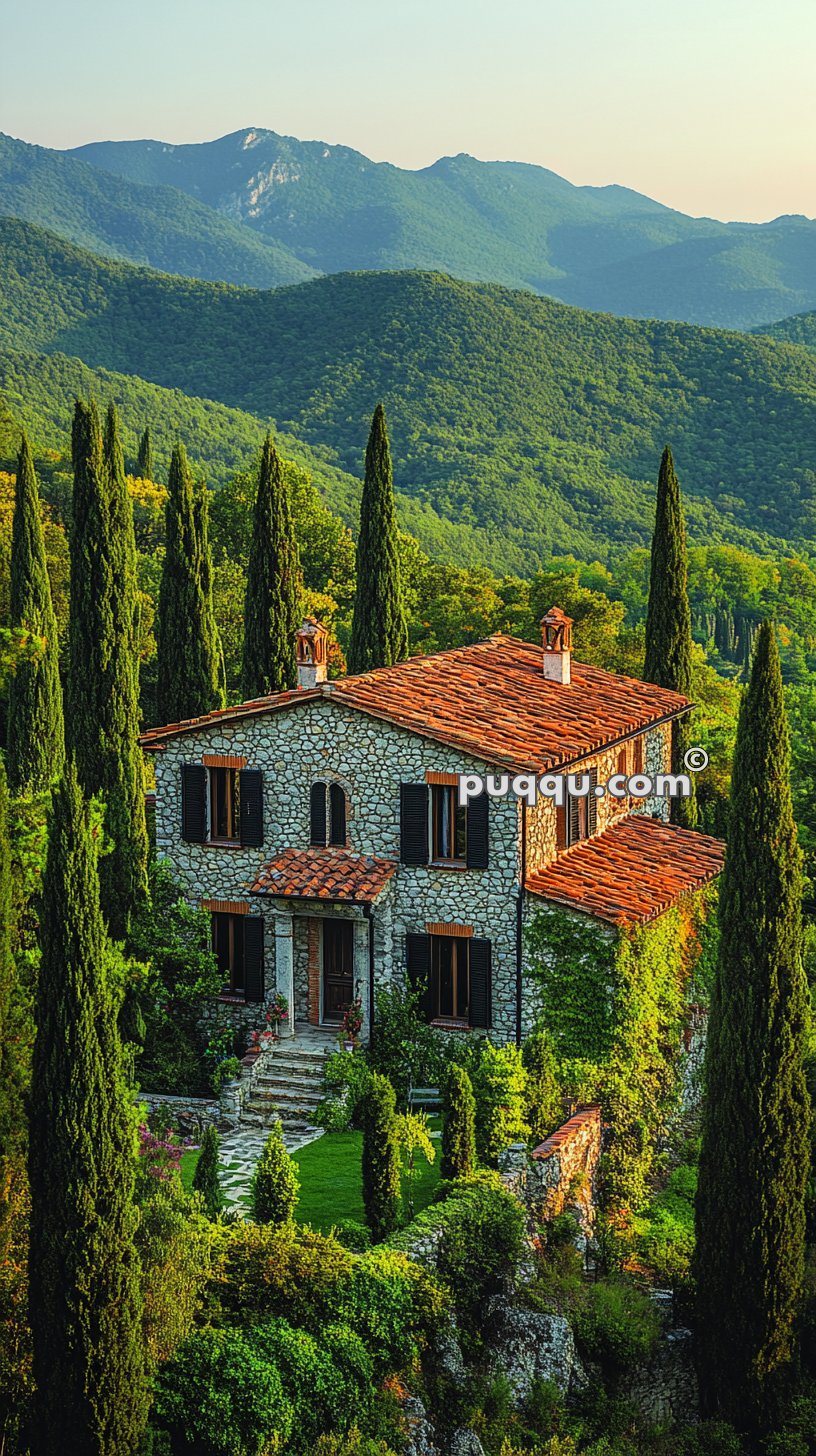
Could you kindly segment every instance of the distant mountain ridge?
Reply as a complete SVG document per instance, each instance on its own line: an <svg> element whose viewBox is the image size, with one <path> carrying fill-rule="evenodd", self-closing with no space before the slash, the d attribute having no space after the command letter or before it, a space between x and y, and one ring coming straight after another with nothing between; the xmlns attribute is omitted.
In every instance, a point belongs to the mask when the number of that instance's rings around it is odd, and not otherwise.
<svg viewBox="0 0 816 1456"><path fill-rule="evenodd" d="M349 147L302 141L260 128L250 128L210 142L180 145L151 141L90 143L67 154L144 186L172 186L267 241L274 241L317 272L427 269L474 281L491 281L555 296L582 307L633 317L654 317L746 329L816 306L816 222L793 215L765 224L728 223L687 216L623 186L579 187L545 168L517 162L481 162L465 154L442 158L419 172L375 162Z"/></svg>
<svg viewBox="0 0 816 1456"><path fill-rule="evenodd" d="M94 370L111 370L275 423L346 479L359 476L371 411L378 398L386 404L403 523L432 555L462 564L482 561L497 570L528 572L549 556L571 551L582 560L606 559L619 548L648 544L657 464L665 441L672 442L682 482L691 537L772 553L789 544L810 547L816 538L816 483L811 445L816 435L816 358L806 350L758 336L592 314L525 292L419 272L340 274L293 287L263 292L177 278L100 259L31 225L0 218L1 349L77 357Z"/></svg>

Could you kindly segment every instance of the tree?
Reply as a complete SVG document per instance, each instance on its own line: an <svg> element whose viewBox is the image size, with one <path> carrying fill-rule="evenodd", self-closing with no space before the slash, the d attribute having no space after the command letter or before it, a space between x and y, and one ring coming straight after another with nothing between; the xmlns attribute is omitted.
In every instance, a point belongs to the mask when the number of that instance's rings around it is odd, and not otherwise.
<svg viewBox="0 0 816 1456"><path fill-rule="evenodd" d="M801 873L789 782L789 742L774 627L767 623L758 630L750 680L740 708L733 768L727 851L719 899L720 949L709 1020L702 1144L696 1211L697 1350L703 1408L742 1427L767 1429L777 1416L776 1408L794 1353L794 1324L803 1285L806 1189L809 1165L809 1111L803 1061L808 992L801 958Z"/></svg>
<svg viewBox="0 0 816 1456"><path fill-rule="evenodd" d="M242 694L248 699L282 691L296 686L295 633L297 629L301 581L298 549L295 537L288 483L272 438L267 434L263 449L254 508L252 540L249 555L244 617L245 625L241 680Z"/></svg>
<svg viewBox="0 0 816 1456"><path fill-rule="evenodd" d="M25 1145L24 1074L26 1056L25 1039L25 1014L12 947L12 884L8 816L9 801L5 769L0 759L0 1222L2 1218L3 1193L8 1163Z"/></svg>
<svg viewBox="0 0 816 1456"><path fill-rule="evenodd" d="M30 1104L29 1172L31 1197L30 1308L36 1387L31 1435L34 1456L66 1451L75 1456L132 1456L138 1446L148 1411L148 1391L142 1342L139 1267L134 1240L137 1218L134 1205L135 1129L117 1026L119 993L114 987L101 910L94 840L73 761L53 801L40 926L41 956L36 1012L37 1027Z"/></svg>
<svg viewBox="0 0 816 1456"><path fill-rule="evenodd" d="M363 1135L362 1168L363 1199L366 1220L374 1241L380 1241L393 1231L397 1224L400 1205L400 1157L396 1119L396 1103L394 1090L389 1081L380 1073L374 1073L363 1105Z"/></svg>
<svg viewBox="0 0 816 1456"><path fill-rule="evenodd" d="M527 1074L527 1117L531 1139L537 1144L543 1141L555 1130L562 1118L562 1101L557 1072L557 1063L551 1037L546 1031L540 1029L527 1038L522 1047L522 1061Z"/></svg>
<svg viewBox="0 0 816 1456"><path fill-rule="evenodd" d="M348 659L350 672L356 673L398 662L408 656L408 637L399 559L399 543L393 487L393 476L384 409L380 402L374 412L365 458L365 470L356 558L356 588Z"/></svg>
<svg viewBox="0 0 816 1456"><path fill-rule="evenodd" d="M223 706L226 700L225 667L224 654L214 608L212 559L209 541L209 492L204 478L197 478L193 488L193 504L195 529L199 556L201 589L204 602L206 636L209 640L211 653L216 665L218 684L219 700L216 706Z"/></svg>
<svg viewBox="0 0 816 1456"><path fill-rule="evenodd" d="M24 434L18 456L12 534L10 580L10 627L40 640L36 654L21 656L10 682L8 703L7 768L11 791L17 796L42 792L61 774L64 763L64 733L62 691L60 682L57 631L47 568L37 480L29 443Z"/></svg>
<svg viewBox="0 0 816 1456"><path fill-rule="evenodd" d="M213 640L213 617L206 590L210 564L202 560L201 507L196 511L193 482L184 446L179 444L172 450L166 511L165 551L157 613L157 708L162 721L172 722L197 717L223 704L218 643Z"/></svg>
<svg viewBox="0 0 816 1456"><path fill-rule="evenodd" d="M146 426L140 438L137 456L137 475L143 479L153 480L153 459L152 444L149 426Z"/></svg>
<svg viewBox="0 0 816 1456"><path fill-rule="evenodd" d="M474 1171L476 1164L475 1141L475 1102L471 1081L465 1069L453 1061L449 1066L443 1087L442 1118L442 1141L440 1171L443 1178L450 1179L469 1176Z"/></svg>
<svg viewBox="0 0 816 1456"><path fill-rule="evenodd" d="M692 653L691 614L688 593L688 570L685 526L678 482L670 448L666 445L661 461L658 480L646 624L644 679L688 697L691 689ZM672 773L685 773L684 756L692 741L690 715L686 715L672 724ZM692 829L698 823L693 773L690 796L671 799L671 821Z"/></svg>
<svg viewBox="0 0 816 1456"><path fill-rule="evenodd" d="M208 1126L203 1135L199 1157L192 1180L193 1189L201 1193L207 1215L212 1218L216 1218L223 1208L224 1198L219 1176L219 1155L220 1139L214 1126Z"/></svg>
<svg viewBox="0 0 816 1456"><path fill-rule="evenodd" d="M281 1123L276 1121L272 1126L254 1173L251 1188L253 1212L257 1222L278 1225L290 1222L297 1200L300 1186L294 1162L285 1148Z"/></svg>

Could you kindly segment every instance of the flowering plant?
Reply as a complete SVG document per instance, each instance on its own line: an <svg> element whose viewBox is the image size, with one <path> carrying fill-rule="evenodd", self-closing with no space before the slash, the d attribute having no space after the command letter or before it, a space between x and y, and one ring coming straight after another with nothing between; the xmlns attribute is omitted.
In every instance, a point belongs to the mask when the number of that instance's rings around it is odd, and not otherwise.
<svg viewBox="0 0 816 1456"><path fill-rule="evenodd" d="M265 1016L265 1025L259 1029L252 1030L249 1037L249 1045L264 1051L268 1050L271 1044L277 1038L279 1025L288 1019L288 1003L286 997L277 991L268 1004Z"/></svg>
<svg viewBox="0 0 816 1456"><path fill-rule="evenodd" d="M358 993L344 1010L341 1022L341 1035L345 1040L356 1041L362 1027L363 1016L362 1011L362 1000Z"/></svg>

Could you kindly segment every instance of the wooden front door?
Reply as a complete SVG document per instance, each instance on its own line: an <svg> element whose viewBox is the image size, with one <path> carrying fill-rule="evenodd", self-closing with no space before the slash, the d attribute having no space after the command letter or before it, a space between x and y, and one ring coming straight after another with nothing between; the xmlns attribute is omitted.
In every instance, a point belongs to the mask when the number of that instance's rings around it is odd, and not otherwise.
<svg viewBox="0 0 816 1456"><path fill-rule="evenodd" d="M353 924L352 920L324 919L323 924L322 953L323 975L323 1021L328 1022L340 1022L344 1011L353 998Z"/></svg>

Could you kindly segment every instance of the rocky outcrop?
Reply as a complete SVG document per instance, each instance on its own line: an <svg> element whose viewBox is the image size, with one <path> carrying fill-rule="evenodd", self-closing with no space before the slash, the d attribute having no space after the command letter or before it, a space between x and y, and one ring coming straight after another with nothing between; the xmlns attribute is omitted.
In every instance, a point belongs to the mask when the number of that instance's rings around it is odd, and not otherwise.
<svg viewBox="0 0 816 1456"><path fill-rule="evenodd" d="M563 1316L546 1314L519 1307L502 1296L492 1300L488 1306L486 1324L490 1366L495 1373L500 1373L507 1379L518 1407L524 1406L536 1381L552 1382L562 1394L580 1389L586 1384L586 1376L578 1356L572 1331L568 1322Z"/></svg>
<svg viewBox="0 0 816 1456"><path fill-rule="evenodd" d="M447 1456L485 1456L483 1445L477 1435L472 1431L466 1428L459 1428L453 1432L448 1443Z"/></svg>
<svg viewBox="0 0 816 1456"><path fill-rule="evenodd" d="M417 1396L407 1396L402 1403L403 1413L407 1430L407 1438L403 1456L442 1456L436 1441L435 1430L429 1419L423 1402Z"/></svg>

